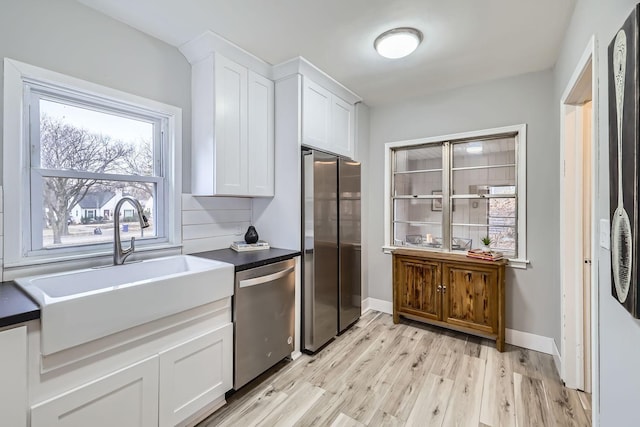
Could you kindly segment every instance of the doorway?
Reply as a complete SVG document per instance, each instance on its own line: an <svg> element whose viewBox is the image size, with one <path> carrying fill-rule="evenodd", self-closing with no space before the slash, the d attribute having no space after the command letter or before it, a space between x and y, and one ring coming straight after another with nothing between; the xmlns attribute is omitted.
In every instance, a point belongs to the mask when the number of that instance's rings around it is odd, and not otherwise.
<svg viewBox="0 0 640 427"><path fill-rule="evenodd" d="M560 374L567 387L593 393L594 408L597 404L597 340L597 263L595 242L596 228L595 224L596 156L597 121L595 116L597 109L597 85L594 77L595 63L595 39L592 38L575 71L561 99L561 195L560 260L562 303L561 355Z"/></svg>

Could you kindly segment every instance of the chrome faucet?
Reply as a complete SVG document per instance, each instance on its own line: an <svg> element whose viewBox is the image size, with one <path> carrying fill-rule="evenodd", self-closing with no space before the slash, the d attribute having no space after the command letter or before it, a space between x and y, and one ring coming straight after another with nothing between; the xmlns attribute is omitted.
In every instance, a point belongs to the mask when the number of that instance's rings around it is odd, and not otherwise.
<svg viewBox="0 0 640 427"><path fill-rule="evenodd" d="M149 227L148 219L144 216L141 204L134 198L129 196L125 196L120 199L116 205L113 213L114 219L114 253L113 257L114 261L114 265L122 265L128 256L134 252L135 248L135 237L131 237L131 246L127 249L123 249L120 234L120 210L123 204L128 201L134 206L137 212L142 230L143 229Z"/></svg>

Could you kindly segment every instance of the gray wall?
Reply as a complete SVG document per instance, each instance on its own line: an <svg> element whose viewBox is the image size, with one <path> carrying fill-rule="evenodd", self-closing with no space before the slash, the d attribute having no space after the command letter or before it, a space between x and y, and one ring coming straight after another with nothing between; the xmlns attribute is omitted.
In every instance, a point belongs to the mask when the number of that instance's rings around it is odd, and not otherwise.
<svg viewBox="0 0 640 427"><path fill-rule="evenodd" d="M611 295L610 266L610 252L600 248L598 255L599 283L600 385L600 410L602 426L638 426L637 406L640 393L640 321L633 319ZM597 204L598 218L609 218L608 118L607 55L608 45L635 5L637 1L625 0L579 0L563 43L560 55L554 70L555 93L554 100L558 103L580 58L584 51L591 36L595 35L597 42L598 67L594 76L598 79L598 100L596 114L598 118L598 172ZM559 129L559 115L556 108L554 116L555 126Z"/></svg>
<svg viewBox="0 0 640 427"><path fill-rule="evenodd" d="M370 108L363 103L356 105L357 126L356 133L357 137L356 146L356 160L361 161L361 226L362 238L361 242L362 292L361 297L363 300L369 297L368 283L369 279L369 232L370 227L369 220L369 215L366 214L370 196L368 185L371 172L369 161L370 119Z"/></svg>
<svg viewBox="0 0 640 427"><path fill-rule="evenodd" d="M383 233L384 143L394 141L436 136L524 123L528 124L527 143L527 225L527 256L531 263L527 271L508 268L506 300L506 327L553 338L558 346L560 341L559 241L559 152L556 130L550 125L556 105L552 100L553 79L551 71L543 71L490 82L435 94L430 96L399 104L371 108L371 143L369 157L370 179L367 187L370 195L367 212L369 228L369 280L368 287L369 297L392 301L391 276L391 256L382 253Z"/></svg>
<svg viewBox="0 0 640 427"><path fill-rule="evenodd" d="M99 84L180 107L183 112L183 189L190 190L190 172L191 99L190 92L191 70L188 62L177 49L71 0L2 0L0 11L0 57L7 57Z"/></svg>

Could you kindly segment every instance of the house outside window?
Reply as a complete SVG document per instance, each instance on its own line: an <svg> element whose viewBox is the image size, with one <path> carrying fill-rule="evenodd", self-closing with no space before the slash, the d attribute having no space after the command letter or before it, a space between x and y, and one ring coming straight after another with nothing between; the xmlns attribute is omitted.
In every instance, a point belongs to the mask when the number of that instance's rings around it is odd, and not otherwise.
<svg viewBox="0 0 640 427"><path fill-rule="evenodd" d="M30 264L30 259L37 260L59 258L71 253L100 253L112 246L114 232L112 211L125 193L139 200L148 214L151 227L142 231L138 224L132 224L122 236L125 240L135 236L138 249L179 245L180 173L180 148L181 110L173 107L11 60L5 59L5 86L11 89L5 96L5 138L9 135L22 143L6 150L4 162L5 183L9 174L14 182L18 176L19 185L15 191L5 188L6 200L22 207L23 215L5 214L7 224L24 224L14 236L20 243L18 250L7 253L5 266ZM7 125L7 117L24 117L24 127ZM21 169L30 171L28 176L20 175ZM133 208L125 202L123 209Z"/></svg>
<svg viewBox="0 0 640 427"><path fill-rule="evenodd" d="M526 158L526 125L432 138L386 143L386 166L387 178L385 204L386 247L410 247L427 250L462 252L482 246L481 239L487 236L492 239L491 248L504 253L518 267L523 267L526 262Z"/></svg>
<svg viewBox="0 0 640 427"><path fill-rule="evenodd" d="M31 251L93 244L113 241L113 220L98 214L107 207L114 207L124 191L144 203L151 199L163 204L165 181L162 165L162 139L166 124L164 119L149 114L144 115L126 105L111 101L107 104L80 94L34 82L25 82L24 91L29 102L25 107L30 129L30 186L32 190L30 203L31 213ZM165 235L162 215L158 222L150 218L151 227L142 234L140 226L129 227L123 238L137 237L140 245L151 239L163 239ZM84 213L77 224L68 224L68 217L78 204ZM43 212L48 221L41 223L37 210ZM133 218L132 210L124 218ZM96 233L95 225L99 225L100 233Z"/></svg>

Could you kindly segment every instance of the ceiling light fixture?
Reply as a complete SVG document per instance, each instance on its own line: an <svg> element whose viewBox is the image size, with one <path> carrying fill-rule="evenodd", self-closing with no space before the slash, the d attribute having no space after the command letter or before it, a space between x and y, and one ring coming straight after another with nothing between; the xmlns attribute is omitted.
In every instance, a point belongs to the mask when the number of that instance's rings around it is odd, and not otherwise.
<svg viewBox="0 0 640 427"><path fill-rule="evenodd" d="M416 49L423 39L423 34L418 29L407 27L401 27L388 30L377 37L374 42L374 48L380 55L386 58L395 59L404 57L410 54Z"/></svg>

